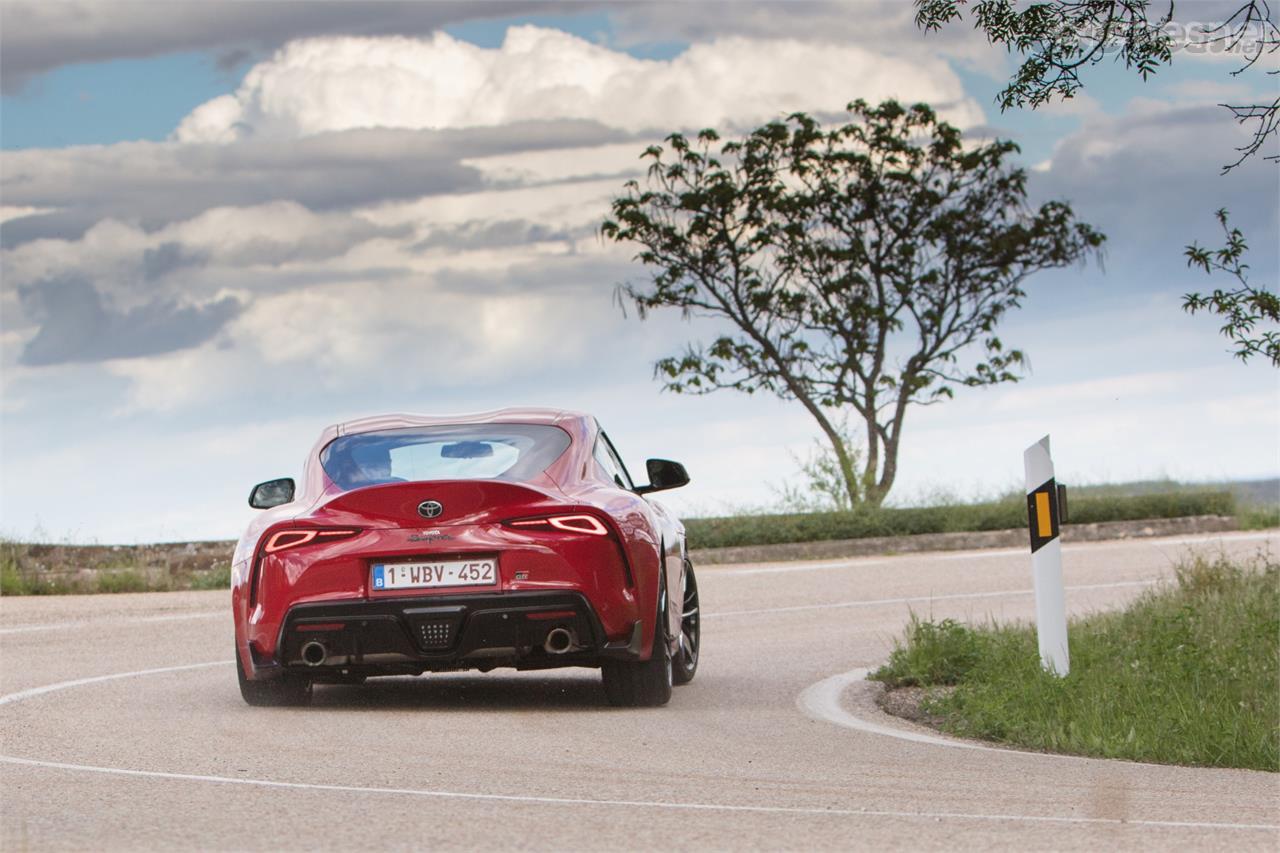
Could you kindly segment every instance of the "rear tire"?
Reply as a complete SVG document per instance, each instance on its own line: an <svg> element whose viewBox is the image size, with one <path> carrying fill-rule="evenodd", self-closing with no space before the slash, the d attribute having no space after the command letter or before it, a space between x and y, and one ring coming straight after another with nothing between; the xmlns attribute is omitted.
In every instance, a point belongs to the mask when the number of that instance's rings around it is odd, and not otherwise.
<svg viewBox="0 0 1280 853"><path fill-rule="evenodd" d="M602 667L602 676L605 692L611 705L623 707L654 707L666 705L671 698L673 686L673 663L666 632L667 606L665 578L662 583L651 657L646 661L606 661Z"/></svg>
<svg viewBox="0 0 1280 853"><path fill-rule="evenodd" d="M697 671L700 655L700 609L696 579L692 563L686 559L685 564L685 581L684 600L682 606L681 633L678 649L673 662L673 680L675 685L683 685L693 681Z"/></svg>
<svg viewBox="0 0 1280 853"><path fill-rule="evenodd" d="M309 706L312 696L312 684L309 679L301 678L288 674L282 679L271 681L250 681L245 676L238 642L236 648L236 664L239 686L242 697L247 704L258 707L271 706Z"/></svg>

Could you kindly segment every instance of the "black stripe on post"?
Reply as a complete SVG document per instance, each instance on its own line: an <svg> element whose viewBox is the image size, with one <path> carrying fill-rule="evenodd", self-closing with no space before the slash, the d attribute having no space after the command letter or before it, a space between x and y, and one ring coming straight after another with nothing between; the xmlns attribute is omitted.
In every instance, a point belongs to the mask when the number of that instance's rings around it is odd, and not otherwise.
<svg viewBox="0 0 1280 853"><path fill-rule="evenodd" d="M1055 480L1052 478L1027 495L1031 552L1034 553L1046 544L1059 536L1060 532L1059 513L1059 498Z"/></svg>

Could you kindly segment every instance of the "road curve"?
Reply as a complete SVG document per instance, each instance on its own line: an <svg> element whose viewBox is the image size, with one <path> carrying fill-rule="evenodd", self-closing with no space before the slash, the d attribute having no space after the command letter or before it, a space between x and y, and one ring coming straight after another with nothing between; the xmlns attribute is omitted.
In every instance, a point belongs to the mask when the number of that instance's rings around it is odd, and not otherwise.
<svg viewBox="0 0 1280 853"><path fill-rule="evenodd" d="M582 849L1038 848L1177 847L1274 850L1280 842L1280 775L1245 771L1168 767L953 746L878 713L851 671L882 662L910 611L969 620L1031 618L1030 569L1026 551L1010 550L768 565L706 567L698 574L705 619L702 670L665 708L634 710L607 707L596 671L443 675L317 688L312 708L259 710L242 704L235 683L229 610L224 592L0 599L0 845L5 849L326 849L384 847ZM1067 602L1074 613L1119 606L1171 573L1173 561L1192 548L1243 555L1280 548L1280 536L1273 533L1085 544L1065 547Z"/></svg>

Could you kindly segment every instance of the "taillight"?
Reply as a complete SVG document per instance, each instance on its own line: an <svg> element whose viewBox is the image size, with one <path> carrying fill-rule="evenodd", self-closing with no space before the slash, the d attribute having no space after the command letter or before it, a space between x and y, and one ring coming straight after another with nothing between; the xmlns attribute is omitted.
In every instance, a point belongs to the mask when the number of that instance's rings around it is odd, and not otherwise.
<svg viewBox="0 0 1280 853"><path fill-rule="evenodd" d="M511 520L506 522L508 526L526 529L539 530L551 532L555 530L600 536L609 536L609 530L601 521L590 515L582 514Z"/></svg>
<svg viewBox="0 0 1280 853"><path fill-rule="evenodd" d="M313 543L337 541L357 535L360 531L356 529L323 528L319 529L300 528L280 530L270 536L263 548L264 553L274 553L284 550Z"/></svg>
<svg viewBox="0 0 1280 853"><path fill-rule="evenodd" d="M273 532L261 547L261 551L255 558L250 584L249 603L251 607L257 604L260 578L263 560L266 555L310 544L317 544L343 540L358 535L362 530L351 528L288 528Z"/></svg>

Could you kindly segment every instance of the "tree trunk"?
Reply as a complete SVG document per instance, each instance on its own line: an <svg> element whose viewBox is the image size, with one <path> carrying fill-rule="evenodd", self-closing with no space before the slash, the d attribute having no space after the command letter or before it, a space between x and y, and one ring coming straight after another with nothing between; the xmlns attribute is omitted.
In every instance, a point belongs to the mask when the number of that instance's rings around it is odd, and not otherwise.
<svg viewBox="0 0 1280 853"><path fill-rule="evenodd" d="M879 507L893 486L896 476L898 442L896 437L885 441L885 454L883 471L874 489L868 488L868 503L875 507ZM874 498L871 496L874 491Z"/></svg>
<svg viewBox="0 0 1280 853"><path fill-rule="evenodd" d="M885 431L884 440L884 465L878 481L873 488L868 486L868 502L877 507L881 505L896 480L897 459L902 425L908 400L905 395L899 398L893 421ZM874 498L871 497L874 490Z"/></svg>
<svg viewBox="0 0 1280 853"><path fill-rule="evenodd" d="M850 507L856 507L860 501L857 475L843 438L825 418L819 418L819 424L825 433L837 459L850 501Z"/></svg>
<svg viewBox="0 0 1280 853"><path fill-rule="evenodd" d="M882 501L884 496L876 487L880 456L880 444L878 428L874 415L874 399L870 406L867 411L873 413L865 418L865 422L868 450L867 458L862 477L862 484L863 502L872 507L878 507Z"/></svg>

